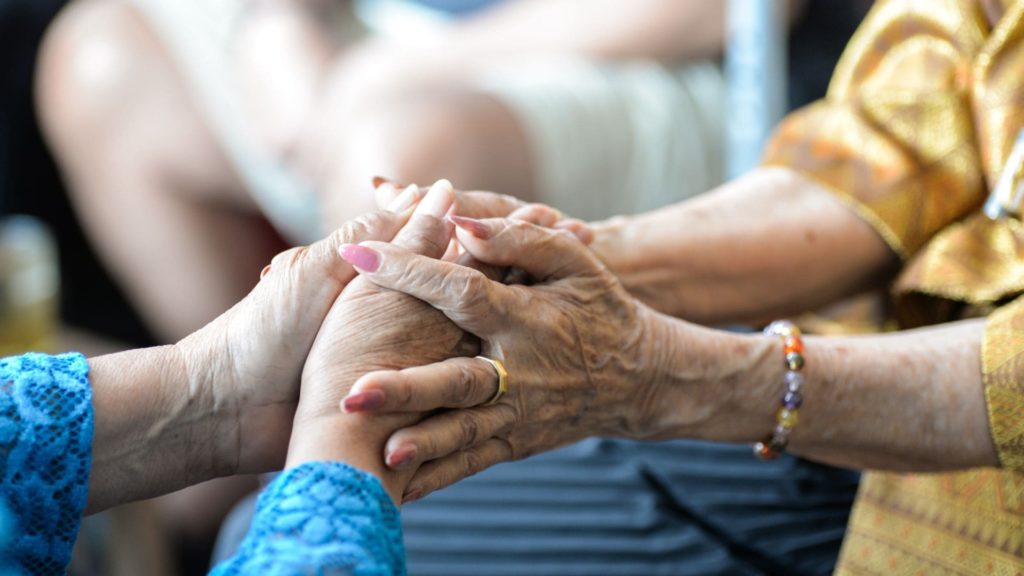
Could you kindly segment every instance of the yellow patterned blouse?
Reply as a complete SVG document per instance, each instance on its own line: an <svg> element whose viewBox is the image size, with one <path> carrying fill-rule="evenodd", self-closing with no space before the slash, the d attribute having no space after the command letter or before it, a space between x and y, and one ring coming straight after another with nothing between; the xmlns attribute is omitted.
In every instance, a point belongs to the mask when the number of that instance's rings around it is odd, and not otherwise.
<svg viewBox="0 0 1024 576"><path fill-rule="evenodd" d="M1017 219L991 221L978 211L997 180L1019 130L1024 127L1024 0L879 0L853 39L835 72L827 98L786 118L766 150L766 164L786 166L825 186L871 224L906 264L894 288L895 316L905 326L939 322L974 315L989 315L982 353L982 370L990 426L1003 468L940 474L869 473L864 477L836 574L934 575L953 574L1024 576L1024 296L1024 234L1024 223Z"/></svg>

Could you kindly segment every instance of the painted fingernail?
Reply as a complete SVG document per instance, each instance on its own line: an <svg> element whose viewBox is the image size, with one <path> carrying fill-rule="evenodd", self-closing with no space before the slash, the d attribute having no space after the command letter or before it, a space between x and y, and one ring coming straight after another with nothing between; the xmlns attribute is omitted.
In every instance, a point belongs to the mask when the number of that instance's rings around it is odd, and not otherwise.
<svg viewBox="0 0 1024 576"><path fill-rule="evenodd" d="M272 265L268 264L262 270L260 274L260 279L262 279L271 271L272 267Z"/></svg>
<svg viewBox="0 0 1024 576"><path fill-rule="evenodd" d="M376 175L378 176L373 176L372 180L372 184L375 189L386 183L394 183L390 179L382 176Z"/></svg>
<svg viewBox="0 0 1024 576"><path fill-rule="evenodd" d="M402 501L403 504L407 504L418 500L422 498L423 494L422 489L416 488L407 491L403 494Z"/></svg>
<svg viewBox="0 0 1024 576"><path fill-rule="evenodd" d="M401 193L388 204L386 210L393 213L401 213L412 207L418 198L419 194L419 188L415 185L410 185L404 189Z"/></svg>
<svg viewBox="0 0 1024 576"><path fill-rule="evenodd" d="M474 237L485 240L489 238L491 234L488 226L480 220L466 217L453 215L449 218L455 225L471 233Z"/></svg>
<svg viewBox="0 0 1024 576"><path fill-rule="evenodd" d="M376 272L380 264L380 255L377 251L367 247L351 244L344 244L340 247L339 251L342 258L357 268L370 273Z"/></svg>
<svg viewBox="0 0 1024 576"><path fill-rule="evenodd" d="M373 411L383 407L385 400L385 396L382 390L368 390L363 392L351 395L342 400L342 410L347 413Z"/></svg>
<svg viewBox="0 0 1024 576"><path fill-rule="evenodd" d="M433 216L439 218L443 218L453 203L454 190L451 183L447 180L442 179L432 185L418 207L416 212L417 214Z"/></svg>
<svg viewBox="0 0 1024 576"><path fill-rule="evenodd" d="M387 455L386 460L387 465L392 468L401 468L413 462L416 456L417 451L415 445L404 445Z"/></svg>

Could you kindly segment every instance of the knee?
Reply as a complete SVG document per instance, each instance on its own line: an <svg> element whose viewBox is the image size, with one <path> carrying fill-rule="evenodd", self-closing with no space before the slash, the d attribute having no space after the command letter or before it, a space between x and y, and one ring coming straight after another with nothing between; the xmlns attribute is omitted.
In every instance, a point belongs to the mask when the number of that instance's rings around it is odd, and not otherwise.
<svg viewBox="0 0 1024 576"><path fill-rule="evenodd" d="M399 181L428 183L440 178L450 178L461 187L475 186L484 179L492 146L487 135L489 120L480 108L479 96L464 94L435 98L411 98L389 106L378 113L366 115L359 127L353 132L354 146L363 146L371 166L378 166Z"/></svg>
<svg viewBox="0 0 1024 576"><path fill-rule="evenodd" d="M41 123L49 139L59 152L83 138L91 140L119 117L147 65L146 58L151 52L153 41L147 36L144 23L131 7L118 0L84 0L70 4L57 18L47 32L41 47L36 73L36 104Z"/></svg>

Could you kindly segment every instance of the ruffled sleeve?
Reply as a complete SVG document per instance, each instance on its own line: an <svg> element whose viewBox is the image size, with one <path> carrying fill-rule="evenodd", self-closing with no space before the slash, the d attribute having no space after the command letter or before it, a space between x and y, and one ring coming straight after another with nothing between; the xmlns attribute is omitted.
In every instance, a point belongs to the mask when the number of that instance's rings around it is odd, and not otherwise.
<svg viewBox="0 0 1024 576"><path fill-rule="evenodd" d="M284 575L313 573L346 574L365 576L392 576L405 574L404 550L399 513L378 480L370 475L340 462L315 462L302 465L280 474L260 496L254 521L236 556L218 566L212 574L219 576L246 574Z"/></svg>
<svg viewBox="0 0 1024 576"><path fill-rule="evenodd" d="M6 516L1 522L13 535L0 552L2 573L54 574L63 573L69 561L87 498L93 431L92 395L88 379L88 363L80 353L52 356L37 353L0 359L0 500Z"/></svg>
<svg viewBox="0 0 1024 576"><path fill-rule="evenodd" d="M972 117L972 60L984 44L989 25L977 2L962 0L937 0L931 3L908 0L882 0L877 2L851 41L837 67L825 99L787 117L766 148L765 165L787 167L831 191L872 226L897 254L905 258L917 252L934 234L982 204L987 186Z"/></svg>

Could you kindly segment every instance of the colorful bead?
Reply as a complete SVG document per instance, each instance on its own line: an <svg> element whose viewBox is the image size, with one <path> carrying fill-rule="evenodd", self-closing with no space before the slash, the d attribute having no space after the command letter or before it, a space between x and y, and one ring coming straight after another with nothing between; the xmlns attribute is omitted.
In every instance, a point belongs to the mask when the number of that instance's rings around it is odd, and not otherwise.
<svg viewBox="0 0 1024 576"><path fill-rule="evenodd" d="M768 448L777 455L785 451L788 446L788 437L773 436L768 444Z"/></svg>
<svg viewBox="0 0 1024 576"><path fill-rule="evenodd" d="M801 390L805 381L802 373L793 371L788 371L785 376L787 387L787 391L796 392Z"/></svg>
<svg viewBox="0 0 1024 576"><path fill-rule="evenodd" d="M784 407L791 410L800 408L803 399L801 393L797 391L787 391L783 399L783 403Z"/></svg>
<svg viewBox="0 0 1024 576"><path fill-rule="evenodd" d="M803 402L802 389L806 381L801 372L805 363L803 355L804 346L799 328L789 321L781 320L770 323L764 330L764 334L782 338L785 364L787 369L785 376L786 391L782 399L781 406L775 415L777 423L771 436L753 446L754 454L762 460L771 460L776 458L786 450L793 429L799 421L799 410Z"/></svg>
<svg viewBox="0 0 1024 576"><path fill-rule="evenodd" d="M794 337L799 338L801 335L799 328L790 321L780 320L769 324L763 331L765 335L780 336L784 338Z"/></svg>
<svg viewBox="0 0 1024 576"><path fill-rule="evenodd" d="M778 457L779 454L770 447L768 442L757 442L753 448L754 453L760 460L773 460Z"/></svg>
<svg viewBox="0 0 1024 576"><path fill-rule="evenodd" d="M788 354L793 353L802 353L804 350L804 346L802 340L798 337L787 337L784 341L784 353L788 355Z"/></svg>
<svg viewBox="0 0 1024 576"><path fill-rule="evenodd" d="M779 425L789 428L795 427L799 420L798 410L785 408L781 408L777 413L777 421Z"/></svg>

